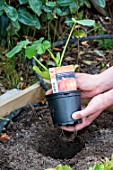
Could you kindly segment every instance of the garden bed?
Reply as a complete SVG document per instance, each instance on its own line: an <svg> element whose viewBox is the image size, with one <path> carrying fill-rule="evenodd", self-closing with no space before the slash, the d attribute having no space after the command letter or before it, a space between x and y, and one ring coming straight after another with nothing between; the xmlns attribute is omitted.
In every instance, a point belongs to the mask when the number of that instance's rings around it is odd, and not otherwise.
<svg viewBox="0 0 113 170"><path fill-rule="evenodd" d="M71 166L75 170L82 170L80 169L86 170L89 166L93 165L95 161L99 161L105 157L110 157L113 152L113 117L112 113L105 112L88 127L78 132L78 134L66 132L58 128L53 128L52 122L48 108L48 107L45 103L34 109L28 108L25 110L17 117L11 121L3 132L9 134L10 139L6 141L1 141L0 146L0 170L44 170L45 168L58 166L56 165L61 164L66 164Z"/></svg>

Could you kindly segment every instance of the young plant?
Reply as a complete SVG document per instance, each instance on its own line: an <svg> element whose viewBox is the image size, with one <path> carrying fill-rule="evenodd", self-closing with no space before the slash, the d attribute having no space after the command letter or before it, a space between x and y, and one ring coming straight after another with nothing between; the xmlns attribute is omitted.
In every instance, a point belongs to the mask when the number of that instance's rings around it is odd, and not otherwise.
<svg viewBox="0 0 113 170"><path fill-rule="evenodd" d="M31 42L28 40L22 41L17 44L10 52L5 55L10 58L12 57L23 49L25 50L25 54L27 58L32 59L33 57L36 61L38 65L39 66L33 66L33 70L35 70L42 78L46 79L50 79L49 73L49 69L41 63L39 59L36 58L35 54L38 53L40 55L48 51L48 52L55 63L56 68L57 67L61 67L64 56L72 34L76 24L82 25L85 26L92 26L95 22L96 21L87 19L81 20L77 20L74 18L73 18L68 22L73 22L72 27L69 34L63 50L61 54L60 53L59 51L56 55L56 56L53 54L51 48L50 50L51 45L49 41L48 40L44 40L44 39L42 36L39 40L32 42ZM75 69L77 66L78 65L75 65Z"/></svg>
<svg viewBox="0 0 113 170"><path fill-rule="evenodd" d="M112 154L111 159L105 158L105 160L101 160L103 161L99 163L95 163L94 166L89 168L88 170L113 170L113 156Z"/></svg>

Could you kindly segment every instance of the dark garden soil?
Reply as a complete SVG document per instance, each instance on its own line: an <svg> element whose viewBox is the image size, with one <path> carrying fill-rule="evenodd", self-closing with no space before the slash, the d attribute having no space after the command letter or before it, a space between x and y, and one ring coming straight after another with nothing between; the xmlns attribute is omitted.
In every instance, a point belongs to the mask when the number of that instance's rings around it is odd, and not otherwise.
<svg viewBox="0 0 113 170"><path fill-rule="evenodd" d="M10 136L10 139L6 141L1 141L0 146L0 170L43 170L50 167L54 167L60 164L66 164L71 166L75 170L86 170L89 166L93 165L95 161L99 161L106 157L110 157L113 152L113 114L106 111L88 127L83 130L78 132L78 134L66 132L58 128L53 127L51 118L50 113L46 104L44 104L34 109L33 111L30 107L26 109L11 122L8 125L4 131Z"/></svg>

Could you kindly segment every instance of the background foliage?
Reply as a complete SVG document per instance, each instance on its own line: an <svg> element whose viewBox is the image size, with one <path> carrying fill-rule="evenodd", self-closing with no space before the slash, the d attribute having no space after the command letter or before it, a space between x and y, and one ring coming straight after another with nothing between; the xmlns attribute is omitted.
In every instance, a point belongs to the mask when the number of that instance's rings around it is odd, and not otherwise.
<svg viewBox="0 0 113 170"><path fill-rule="evenodd" d="M42 0L20 0L16 1L12 0L8 1L0 0L0 26L1 24L0 30L1 40L3 44L3 40L7 33L7 41L10 41L10 36L12 36L16 34L20 35L19 30L23 35L28 35L30 30L31 36L35 36L36 32L36 30L40 30L39 32L44 32L45 36L49 36L49 31L50 25L51 23L51 27L55 30L55 28L63 21L68 21L72 18L73 14L77 19L82 19L83 17L84 9L89 8L91 8L92 3L91 2L93 1L87 0L77 0L79 1L71 0L63 0L65 1L59 0L54 1ZM96 0L95 3L101 7L104 8L106 4L104 0ZM60 24L59 32L61 32L62 34L62 29ZM32 31L29 29L32 27ZM69 27L70 23L68 23ZM41 30L45 30L43 31L41 31Z"/></svg>

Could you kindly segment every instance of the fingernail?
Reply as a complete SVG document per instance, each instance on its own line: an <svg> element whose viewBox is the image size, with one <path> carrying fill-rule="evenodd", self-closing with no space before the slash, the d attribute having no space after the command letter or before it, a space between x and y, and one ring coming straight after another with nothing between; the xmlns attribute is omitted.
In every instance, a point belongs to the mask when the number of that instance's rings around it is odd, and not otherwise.
<svg viewBox="0 0 113 170"><path fill-rule="evenodd" d="M72 114L72 118L74 119L78 119L79 117L79 113L75 112Z"/></svg>

